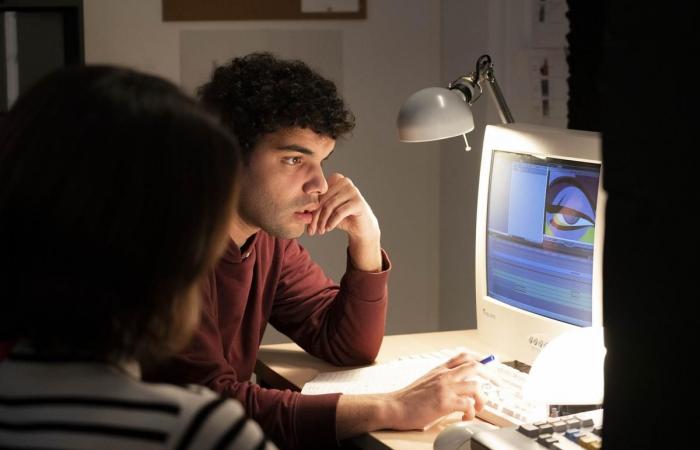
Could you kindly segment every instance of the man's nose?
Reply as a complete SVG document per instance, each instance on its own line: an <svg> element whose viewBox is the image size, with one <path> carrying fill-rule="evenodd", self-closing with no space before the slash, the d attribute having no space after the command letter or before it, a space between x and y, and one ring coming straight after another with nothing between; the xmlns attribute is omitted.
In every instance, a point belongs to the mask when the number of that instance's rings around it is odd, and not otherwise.
<svg viewBox="0 0 700 450"><path fill-rule="evenodd" d="M304 188L304 192L307 194L312 194L321 195L327 192L328 188L328 185L322 169L320 167L312 173L310 179L305 183Z"/></svg>

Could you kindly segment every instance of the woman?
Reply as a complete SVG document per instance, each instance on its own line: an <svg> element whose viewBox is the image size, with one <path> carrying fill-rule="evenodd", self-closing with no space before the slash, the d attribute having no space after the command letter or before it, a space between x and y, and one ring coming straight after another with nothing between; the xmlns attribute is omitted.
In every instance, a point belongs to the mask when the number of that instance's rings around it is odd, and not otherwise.
<svg viewBox="0 0 700 450"><path fill-rule="evenodd" d="M216 122L168 81L121 68L96 66L60 70L46 77L21 97L0 123L0 317L0 340L18 340L8 359L0 363L0 448L183 449L228 449L271 448L257 425L245 419L241 406L206 389L142 383L138 362L165 356L185 343L198 321L199 302L197 284L223 250L236 190L235 179L239 162L237 144Z"/></svg>

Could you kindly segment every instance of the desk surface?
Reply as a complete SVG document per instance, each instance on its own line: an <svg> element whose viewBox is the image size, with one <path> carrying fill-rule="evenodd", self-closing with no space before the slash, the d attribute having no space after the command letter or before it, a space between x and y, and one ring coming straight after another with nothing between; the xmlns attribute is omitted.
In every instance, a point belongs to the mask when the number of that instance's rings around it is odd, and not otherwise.
<svg viewBox="0 0 700 450"><path fill-rule="evenodd" d="M255 371L259 382L267 384L275 388L301 390L302 386L322 372L345 370L349 367L336 367L306 353L294 343L261 346ZM480 341L476 330L455 331L385 336L377 359L379 363L389 361L401 356L463 346L480 353L489 353L487 346ZM460 420L460 416L456 414L447 417L426 431L377 431L353 439L354 443L362 448L382 449L425 450L432 449L432 444L437 434L448 425Z"/></svg>

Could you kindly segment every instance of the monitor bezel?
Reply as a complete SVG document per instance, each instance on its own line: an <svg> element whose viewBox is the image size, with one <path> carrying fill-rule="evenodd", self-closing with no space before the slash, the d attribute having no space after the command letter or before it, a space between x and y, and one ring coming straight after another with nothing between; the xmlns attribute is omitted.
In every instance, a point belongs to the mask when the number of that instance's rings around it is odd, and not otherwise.
<svg viewBox="0 0 700 450"><path fill-rule="evenodd" d="M566 331L581 327L516 308L487 295L486 274L487 217L491 170L494 151L499 151L596 164L601 165L596 211L596 231L594 239L592 303L592 326L602 326L602 265L604 226L604 211L607 198L602 186L601 142L599 133L524 124L487 125L482 150L477 209L475 256L476 317L480 340L488 345L503 359L513 359L532 365L537 355L550 340Z"/></svg>

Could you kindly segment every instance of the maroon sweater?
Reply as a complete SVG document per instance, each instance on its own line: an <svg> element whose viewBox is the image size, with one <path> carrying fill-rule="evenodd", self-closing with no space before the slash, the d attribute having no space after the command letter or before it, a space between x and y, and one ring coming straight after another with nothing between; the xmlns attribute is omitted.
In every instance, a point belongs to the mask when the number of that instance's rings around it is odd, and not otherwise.
<svg viewBox="0 0 700 450"><path fill-rule="evenodd" d="M336 365L366 364L374 360L382 342L387 306L387 282L390 263L383 252L383 272L369 273L356 270L348 261L348 268L339 286L329 279L296 240L276 239L260 230L245 247L242 253L232 240L214 272L210 274L204 288L202 322L188 348L178 356L146 374L148 379L169 382L202 384L242 402L249 416L255 419L280 448L302 448L336 442L336 409L340 394L309 396L287 390L265 389L249 381L255 365L259 346L268 322L311 354Z"/></svg>

